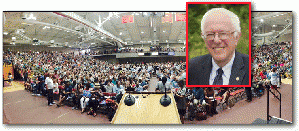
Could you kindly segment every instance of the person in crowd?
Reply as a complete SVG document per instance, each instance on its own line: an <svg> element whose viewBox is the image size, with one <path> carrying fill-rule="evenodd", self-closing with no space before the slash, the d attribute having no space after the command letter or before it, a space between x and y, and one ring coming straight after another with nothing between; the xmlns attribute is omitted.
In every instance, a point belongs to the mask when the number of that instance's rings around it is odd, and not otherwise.
<svg viewBox="0 0 299 131"><path fill-rule="evenodd" d="M163 92L164 92L166 91L164 90L169 91L171 90L169 84L165 84L167 83L167 78L166 77L162 77L161 81L158 82L156 90L156 91L160 92L158 91Z"/></svg>
<svg viewBox="0 0 299 131"><path fill-rule="evenodd" d="M55 101L58 95L58 99L59 97L59 90L58 85L59 87L58 82L58 81L55 76L54 74L53 76L54 80L53 81L53 96ZM54 100L52 103L56 104L55 103Z"/></svg>
<svg viewBox="0 0 299 131"><path fill-rule="evenodd" d="M106 92L112 93L113 87L114 86L109 79L108 82L106 86Z"/></svg>
<svg viewBox="0 0 299 131"><path fill-rule="evenodd" d="M220 100L220 104L222 104L226 103L227 107L227 109L231 109L230 108L229 102L230 92L228 87L222 87L221 90L220 94L218 95L222 97L221 102Z"/></svg>
<svg viewBox="0 0 299 131"><path fill-rule="evenodd" d="M144 90L143 86L141 86L137 81L135 89L136 92L142 92Z"/></svg>
<svg viewBox="0 0 299 131"><path fill-rule="evenodd" d="M41 93L45 96L45 92L46 94L44 87L44 80L45 80L43 75L41 74L43 73L39 73L38 77L37 80L38 78L37 83L37 94L38 92L37 96L41 96L40 92Z"/></svg>
<svg viewBox="0 0 299 131"><path fill-rule="evenodd" d="M81 114L84 113L87 106L87 104L89 100L89 99L91 96L91 89L90 91L89 86L85 86L87 87L83 90L83 95L82 93L83 96L80 100L81 110Z"/></svg>
<svg viewBox="0 0 299 131"><path fill-rule="evenodd" d="M274 91L273 99L274 97L274 95L278 95L277 92L277 86L279 81L278 74L276 71L277 70L274 66L274 68L272 68L272 71L269 75L271 82L271 89L273 93Z"/></svg>
<svg viewBox="0 0 299 131"><path fill-rule="evenodd" d="M24 87L25 85L25 90L27 90L31 91L32 90L31 85L32 81L30 77L26 82L25 80Z"/></svg>
<svg viewBox="0 0 299 131"><path fill-rule="evenodd" d="M51 74L46 74L45 84L47 91L48 95L47 93L48 101L48 106L52 106L54 104L53 101L53 90L54 86L53 79L51 78L53 78Z"/></svg>
<svg viewBox="0 0 299 131"><path fill-rule="evenodd" d="M116 102L119 104L121 100L123 95L125 94L125 90L124 89L120 89L118 94L116 96Z"/></svg>
<svg viewBox="0 0 299 131"><path fill-rule="evenodd" d="M9 85L12 85L11 81L12 82L13 81L12 76L12 75L9 71L8 75L8 79Z"/></svg>
<svg viewBox="0 0 299 131"><path fill-rule="evenodd" d="M116 84L117 85L114 85L112 89L112 93L118 93L116 94L120 93L121 88L123 91L124 89L123 85L121 85L121 81L117 81Z"/></svg>
<svg viewBox="0 0 299 131"><path fill-rule="evenodd" d="M205 94L203 88L199 87L194 88L192 89L193 99L194 97L193 102L194 106L196 106L201 105L203 101L205 98Z"/></svg>
<svg viewBox="0 0 299 131"><path fill-rule="evenodd" d="M117 101L116 103L114 100L110 99L106 99L106 103L108 107L108 117L109 121L113 121L112 120L115 114L118 107Z"/></svg>
<svg viewBox="0 0 299 131"><path fill-rule="evenodd" d="M73 103L73 108L72 109L78 110L80 107L80 101L83 96L83 87L80 86L80 84L77 84L75 88L76 90L75 89L75 93L72 97Z"/></svg>
<svg viewBox="0 0 299 131"><path fill-rule="evenodd" d="M178 90L175 94L175 95L177 98L177 106L180 117L181 123L184 124L184 118L186 111L186 100L185 95L186 97L186 90L187 92L184 81L182 80L181 79L178 83L178 84L180 88Z"/></svg>
<svg viewBox="0 0 299 131"><path fill-rule="evenodd" d="M95 93L94 92L91 96L90 101L89 99L89 103L90 111L86 114L91 115L93 115L95 117L97 115L96 112L99 105L99 101L100 103L99 98L99 94Z"/></svg>
<svg viewBox="0 0 299 131"><path fill-rule="evenodd" d="M71 87L70 82L65 81L66 84L63 83L62 87L63 86L61 91L59 91L61 95L60 96L59 102L56 104L58 108L59 107L60 107L65 100L69 97L69 93L70 95L72 91Z"/></svg>
<svg viewBox="0 0 299 131"><path fill-rule="evenodd" d="M207 114L211 116L215 115L213 114L218 114L218 111L217 113L216 108L217 104L215 98L214 87L207 87L205 91L205 99L206 99L208 104L207 109Z"/></svg>

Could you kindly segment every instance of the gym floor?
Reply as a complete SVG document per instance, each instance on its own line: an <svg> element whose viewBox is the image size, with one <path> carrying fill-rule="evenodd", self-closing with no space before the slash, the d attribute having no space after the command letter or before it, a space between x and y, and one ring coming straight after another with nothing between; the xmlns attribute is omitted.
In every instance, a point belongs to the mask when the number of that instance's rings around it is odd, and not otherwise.
<svg viewBox="0 0 299 131"><path fill-rule="evenodd" d="M111 124L106 115L100 114L94 117L85 113L81 114L79 110L72 110L71 107L65 106L58 108L54 105L52 106L48 106L46 97L38 96L31 96L31 92L24 90L24 86L18 82L13 81L12 86L8 86L7 83L3 89L3 124L70 124ZM262 97L258 98L253 98L252 102L246 102L245 99L238 102L230 109L227 109L212 117L210 117L206 120L199 121L195 120L193 121L185 120L185 124L251 124L255 119L260 118L266 120L267 106L266 107L267 97L266 92ZM280 89L279 89L282 94L282 119L284 119L292 122L293 103L292 100L293 96L292 85L292 79L283 79L283 83ZM279 101L275 99L270 94L270 115L273 116L279 117ZM157 80L156 78L152 78L150 84L149 91L154 91Z"/></svg>

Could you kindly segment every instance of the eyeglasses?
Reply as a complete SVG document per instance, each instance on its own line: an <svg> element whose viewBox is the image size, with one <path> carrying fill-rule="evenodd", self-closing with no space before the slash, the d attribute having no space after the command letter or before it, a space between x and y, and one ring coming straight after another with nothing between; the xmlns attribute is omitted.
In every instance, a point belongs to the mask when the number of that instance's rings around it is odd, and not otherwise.
<svg viewBox="0 0 299 131"><path fill-rule="evenodd" d="M228 39L228 36L235 32L235 31L231 32L224 32L210 33L206 33L205 36L206 40L213 40L215 37L217 33L218 35L218 36L221 40Z"/></svg>

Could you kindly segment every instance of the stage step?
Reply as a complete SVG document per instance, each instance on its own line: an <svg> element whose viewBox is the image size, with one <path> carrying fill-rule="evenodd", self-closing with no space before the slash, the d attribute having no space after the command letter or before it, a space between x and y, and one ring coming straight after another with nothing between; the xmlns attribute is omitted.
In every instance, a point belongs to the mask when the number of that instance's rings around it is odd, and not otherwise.
<svg viewBox="0 0 299 131"><path fill-rule="evenodd" d="M285 120L284 119L273 116L272 117L269 123L270 124L292 124L292 122Z"/></svg>
<svg viewBox="0 0 299 131"><path fill-rule="evenodd" d="M273 116L272 115L271 121L270 119L269 124L292 124L292 122L286 120ZM267 120L264 120L260 118L258 118L251 124L267 124Z"/></svg>

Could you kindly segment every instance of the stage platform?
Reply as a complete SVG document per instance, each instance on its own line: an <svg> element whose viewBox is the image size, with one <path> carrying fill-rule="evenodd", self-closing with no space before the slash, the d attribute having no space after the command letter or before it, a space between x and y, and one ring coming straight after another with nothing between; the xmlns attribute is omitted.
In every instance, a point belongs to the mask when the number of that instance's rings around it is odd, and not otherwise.
<svg viewBox="0 0 299 131"><path fill-rule="evenodd" d="M114 124L181 124L180 118L178 112L175 100L172 93L168 93L167 95L171 98L171 104L166 107L165 107L160 104L160 100L163 95L164 97L164 94L130 94L135 97L135 104L131 106L129 106L125 105L124 100L124 99L128 94L126 93L122 98L117 111L111 123Z"/></svg>

